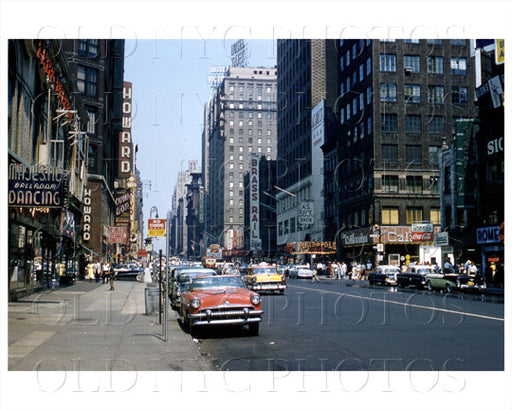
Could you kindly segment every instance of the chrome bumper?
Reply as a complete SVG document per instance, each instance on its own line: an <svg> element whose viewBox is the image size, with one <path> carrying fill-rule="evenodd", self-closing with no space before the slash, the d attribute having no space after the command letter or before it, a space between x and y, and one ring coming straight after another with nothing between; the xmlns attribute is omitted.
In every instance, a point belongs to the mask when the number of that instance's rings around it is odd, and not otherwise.
<svg viewBox="0 0 512 410"><path fill-rule="evenodd" d="M260 310L256 310L252 311L240 309L236 311L227 311L225 312L221 311L211 312L205 311L189 315L190 322L192 326L211 325L240 324L240 325L259 322L263 319L261 317L264 311Z"/></svg>
<svg viewBox="0 0 512 410"><path fill-rule="evenodd" d="M258 283L256 282L249 285L249 287L253 290L282 290L286 289L286 284L280 283Z"/></svg>

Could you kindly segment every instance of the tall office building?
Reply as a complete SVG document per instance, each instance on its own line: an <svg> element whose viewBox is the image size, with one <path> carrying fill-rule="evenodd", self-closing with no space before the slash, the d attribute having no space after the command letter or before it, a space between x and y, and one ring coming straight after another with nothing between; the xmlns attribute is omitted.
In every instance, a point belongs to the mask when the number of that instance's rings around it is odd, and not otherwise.
<svg viewBox="0 0 512 410"><path fill-rule="evenodd" d="M339 168L337 175L340 230L338 246L344 258L358 260L400 264L416 260L441 263L443 256L440 248L433 246L433 232L440 229L441 217L439 190L439 154L443 145L451 142L457 119L475 118L475 110L472 95L475 82L474 66L469 40L437 40L344 40L340 42L340 66L341 76L339 108L341 132L338 144Z"/></svg>
<svg viewBox="0 0 512 410"><path fill-rule="evenodd" d="M324 201L324 144L334 118L333 113L338 95L339 69L337 43L332 40L279 40L277 47L278 71L278 169L277 217L278 231L277 245L284 245L291 242L312 241L321 241L325 238Z"/></svg>
<svg viewBox="0 0 512 410"><path fill-rule="evenodd" d="M275 160L277 147L276 134L276 68L229 67L209 103L206 114L205 133L203 140L203 158L207 158L204 172L209 173L203 178L207 183L205 192L206 200L206 220L205 232L209 243L216 242L227 250L244 249L244 228L246 224L244 217L244 175L249 169L250 153L260 153L270 160Z"/></svg>

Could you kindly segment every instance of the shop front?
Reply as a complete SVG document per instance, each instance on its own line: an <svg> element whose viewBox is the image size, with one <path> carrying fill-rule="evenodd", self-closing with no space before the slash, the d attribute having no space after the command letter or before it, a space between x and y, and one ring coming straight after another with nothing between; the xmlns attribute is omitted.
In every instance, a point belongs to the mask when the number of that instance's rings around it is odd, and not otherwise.
<svg viewBox="0 0 512 410"><path fill-rule="evenodd" d="M347 230L340 234L343 258L347 262L353 262L366 263L370 261L375 265L394 265L398 266L407 265L412 262L423 263L442 264L442 254L441 247L434 245L433 235L441 230L439 226L429 226L378 226Z"/></svg>

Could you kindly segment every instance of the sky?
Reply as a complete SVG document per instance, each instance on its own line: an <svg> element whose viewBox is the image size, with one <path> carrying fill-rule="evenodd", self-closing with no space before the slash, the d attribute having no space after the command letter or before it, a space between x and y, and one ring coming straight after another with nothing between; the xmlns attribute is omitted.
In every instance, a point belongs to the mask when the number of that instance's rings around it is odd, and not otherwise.
<svg viewBox="0 0 512 410"><path fill-rule="evenodd" d="M140 171L143 185L143 207L145 226L144 236L147 231L147 222L152 206L157 207L159 218L165 218L172 205L171 200L178 173L188 169L188 160L198 160L201 164L201 137L203 129L204 104L208 101L210 93L208 78L211 73L211 67L231 65L231 46L236 40L127 40L125 44L125 67L124 80L132 83L133 112L132 131L133 143L139 145L135 164ZM248 66L271 67L276 65L275 40L248 40ZM165 241L162 237L155 242L155 250L165 246Z"/></svg>

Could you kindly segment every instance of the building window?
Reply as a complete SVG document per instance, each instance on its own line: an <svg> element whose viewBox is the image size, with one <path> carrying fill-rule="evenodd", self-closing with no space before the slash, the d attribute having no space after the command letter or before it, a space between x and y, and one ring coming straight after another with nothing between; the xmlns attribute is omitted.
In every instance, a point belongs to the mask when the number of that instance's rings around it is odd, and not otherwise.
<svg viewBox="0 0 512 410"><path fill-rule="evenodd" d="M373 130L372 123L372 117L369 117L367 121L367 135L371 135Z"/></svg>
<svg viewBox="0 0 512 410"><path fill-rule="evenodd" d="M368 58L366 61L366 74L368 77L371 73L371 58Z"/></svg>
<svg viewBox="0 0 512 410"><path fill-rule="evenodd" d="M419 115L406 115L405 118L405 132L411 134L420 134L422 130L421 121L421 116Z"/></svg>
<svg viewBox="0 0 512 410"><path fill-rule="evenodd" d="M406 71L410 70L411 73L420 73L420 56L412 55L404 55L404 67Z"/></svg>
<svg viewBox="0 0 512 410"><path fill-rule="evenodd" d="M398 225L399 223L399 208L397 207L384 207L382 208L381 217L381 224L384 225Z"/></svg>
<svg viewBox="0 0 512 410"><path fill-rule="evenodd" d="M78 46L78 53L80 57L98 57L99 47L99 40L89 39L85 39L87 40L77 40L79 41Z"/></svg>
<svg viewBox="0 0 512 410"><path fill-rule="evenodd" d="M382 144L381 146L381 150L382 162L389 163L397 163L398 159L398 149L397 145L389 144Z"/></svg>
<svg viewBox="0 0 512 410"><path fill-rule="evenodd" d="M437 45L441 45L443 44L443 40L441 39L427 39L427 44Z"/></svg>
<svg viewBox="0 0 512 410"><path fill-rule="evenodd" d="M380 57L380 70L386 72L396 72L396 55L388 54L381 54Z"/></svg>
<svg viewBox="0 0 512 410"><path fill-rule="evenodd" d="M415 44L419 44L419 39L404 39L403 41L404 43Z"/></svg>
<svg viewBox="0 0 512 410"><path fill-rule="evenodd" d="M94 69L82 66L78 66L77 79L77 84L78 90L88 96L96 97L97 93L98 73L96 69Z"/></svg>
<svg viewBox="0 0 512 410"><path fill-rule="evenodd" d="M431 208L430 211L430 223L431 223L435 225L440 225L441 223L441 217L440 208Z"/></svg>
<svg viewBox="0 0 512 410"><path fill-rule="evenodd" d="M370 105L372 102L372 88L370 87L368 87L366 91L367 96L366 100L367 98L367 105Z"/></svg>
<svg viewBox="0 0 512 410"><path fill-rule="evenodd" d="M466 58L451 58L450 61L450 66L451 74L460 75L466 75L467 71Z"/></svg>
<svg viewBox="0 0 512 410"><path fill-rule="evenodd" d="M364 67L362 63L359 67L359 80L360 82L363 81L364 77Z"/></svg>
<svg viewBox="0 0 512 410"><path fill-rule="evenodd" d="M443 74L443 57L427 57L427 73L432 74Z"/></svg>
<svg viewBox="0 0 512 410"><path fill-rule="evenodd" d="M382 176L382 192L388 192L397 193L398 191L398 176L394 175L386 175Z"/></svg>
<svg viewBox="0 0 512 410"><path fill-rule="evenodd" d="M87 133L93 135L95 135L97 131L96 129L97 121L97 112L96 110L91 108L87 108L88 119L87 126Z"/></svg>
<svg viewBox="0 0 512 410"><path fill-rule="evenodd" d="M406 186L407 192L412 193L422 193L423 191L423 180L421 176L406 176Z"/></svg>
<svg viewBox="0 0 512 410"><path fill-rule="evenodd" d="M421 165L422 161L422 149L421 145L406 145L405 149L406 159L406 163L409 165Z"/></svg>
<svg viewBox="0 0 512 410"><path fill-rule="evenodd" d="M428 129L429 133L434 134L444 134L445 132L445 120L444 116L430 116L429 118Z"/></svg>
<svg viewBox="0 0 512 410"><path fill-rule="evenodd" d="M381 114L381 132L386 133L396 133L397 131L397 115L395 114Z"/></svg>
<svg viewBox="0 0 512 410"><path fill-rule="evenodd" d="M406 210L406 223L407 225L411 225L411 224L423 221L423 209L420 207L408 207Z"/></svg>
<svg viewBox="0 0 512 410"><path fill-rule="evenodd" d="M452 97L451 99L453 104L467 104L468 102L468 94L467 87L452 86Z"/></svg>
<svg viewBox="0 0 512 410"><path fill-rule="evenodd" d="M466 44L466 40L464 39L451 39L450 42L451 45L461 46L465 46Z"/></svg>
<svg viewBox="0 0 512 410"><path fill-rule="evenodd" d="M380 97L380 101L387 102L396 102L396 84L390 83L382 83L381 86Z"/></svg>
<svg viewBox="0 0 512 410"><path fill-rule="evenodd" d="M404 90L405 102L408 103L420 103L421 101L421 86L419 85L407 84L404 85Z"/></svg>
<svg viewBox="0 0 512 410"><path fill-rule="evenodd" d="M429 149L430 165L434 168L438 168L439 166L439 155L441 151L441 147L431 146Z"/></svg>
<svg viewBox="0 0 512 410"><path fill-rule="evenodd" d="M429 86L428 91L428 102L431 104L443 104L444 102L444 87L442 86Z"/></svg>

